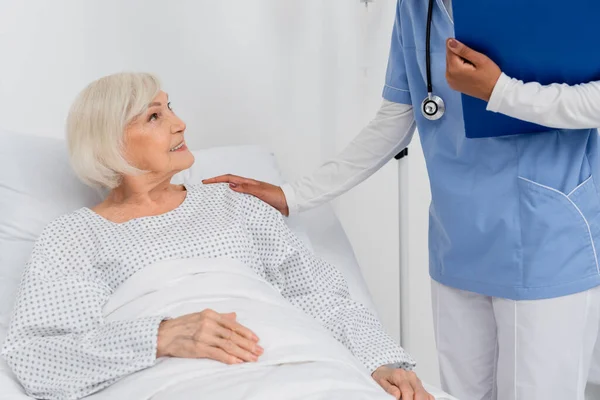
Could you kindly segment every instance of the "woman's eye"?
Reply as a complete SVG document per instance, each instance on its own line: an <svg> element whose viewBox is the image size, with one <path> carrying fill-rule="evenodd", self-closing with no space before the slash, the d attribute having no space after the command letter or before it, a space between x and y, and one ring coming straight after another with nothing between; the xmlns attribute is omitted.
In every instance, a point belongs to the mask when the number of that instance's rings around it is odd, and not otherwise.
<svg viewBox="0 0 600 400"><path fill-rule="evenodd" d="M172 111L173 109L170 102L167 104L168 109Z"/></svg>
<svg viewBox="0 0 600 400"><path fill-rule="evenodd" d="M149 117L149 121L153 121L157 119L158 119L158 113L154 113Z"/></svg>

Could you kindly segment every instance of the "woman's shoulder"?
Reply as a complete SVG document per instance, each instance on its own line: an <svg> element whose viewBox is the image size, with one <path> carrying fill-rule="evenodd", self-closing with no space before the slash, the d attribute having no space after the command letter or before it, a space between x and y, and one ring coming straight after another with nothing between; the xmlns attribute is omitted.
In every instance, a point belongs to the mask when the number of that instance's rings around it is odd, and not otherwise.
<svg viewBox="0 0 600 400"><path fill-rule="evenodd" d="M224 183L207 184L199 183L186 183L184 186L188 192L206 192L223 191L228 188L228 184Z"/></svg>
<svg viewBox="0 0 600 400"><path fill-rule="evenodd" d="M43 253L46 258L67 258L71 255L79 254L83 251L89 250L89 247L93 246L93 238L95 235L92 227L93 221L86 208L82 208L59 216L46 225L39 236L35 245L35 249L39 252Z"/></svg>
<svg viewBox="0 0 600 400"><path fill-rule="evenodd" d="M94 253L93 245L96 241L91 239L93 233L90 228L86 226L86 221L84 208L58 216L45 226L35 241L32 251L26 266L27 273L41 275L48 279L53 279L87 267L86 260L91 258Z"/></svg>
<svg viewBox="0 0 600 400"><path fill-rule="evenodd" d="M199 194L200 198L206 205L216 203L236 204L243 209L251 213L271 213L281 215L278 211L263 201L252 195L237 192L231 189L227 183L218 183L214 184L196 184L186 185L186 189L192 193Z"/></svg>
<svg viewBox="0 0 600 400"><path fill-rule="evenodd" d="M227 183L205 184L199 183L201 184L186 184L185 186L187 191L198 199L207 200L217 200L222 199L226 197L232 197L232 194L237 194L233 192Z"/></svg>
<svg viewBox="0 0 600 400"><path fill-rule="evenodd" d="M67 234L76 231L85 231L90 229L90 223L89 208L84 207L74 211L58 216L45 226L40 237L47 235Z"/></svg>

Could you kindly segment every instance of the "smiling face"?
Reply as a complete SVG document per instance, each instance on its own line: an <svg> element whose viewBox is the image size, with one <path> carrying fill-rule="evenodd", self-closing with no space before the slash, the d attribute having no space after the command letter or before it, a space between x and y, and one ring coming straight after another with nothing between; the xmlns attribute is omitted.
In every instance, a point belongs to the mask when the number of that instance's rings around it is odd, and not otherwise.
<svg viewBox="0 0 600 400"><path fill-rule="evenodd" d="M194 157L187 147L184 140L185 124L172 110L168 101L168 95L161 90L148 106L147 110L134 119L126 128L124 142L124 157L133 167L161 176L172 175L180 171L190 168L194 161Z"/></svg>

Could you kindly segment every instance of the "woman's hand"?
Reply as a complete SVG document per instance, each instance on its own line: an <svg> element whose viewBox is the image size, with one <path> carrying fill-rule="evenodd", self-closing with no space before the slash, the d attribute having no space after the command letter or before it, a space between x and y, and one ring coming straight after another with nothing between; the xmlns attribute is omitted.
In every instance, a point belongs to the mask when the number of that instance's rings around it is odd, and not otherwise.
<svg viewBox="0 0 600 400"><path fill-rule="evenodd" d="M447 55L446 78L451 88L455 90L480 99L488 102L495 86L501 74L501 71L497 64L483 54L475 51L455 39L447 39Z"/></svg>
<svg viewBox="0 0 600 400"><path fill-rule="evenodd" d="M382 366L375 370L372 374L373 379L388 393L392 395L397 399L408 400L435 400L433 396L426 392L421 382L413 371L407 371L400 369L394 369L386 366Z"/></svg>
<svg viewBox="0 0 600 400"><path fill-rule="evenodd" d="M228 174L208 179L201 181L205 184L224 183L228 183L232 190L238 192L252 195L260 199L273 207L287 217L289 214L289 210L286 198L284 192L280 187L263 182Z"/></svg>
<svg viewBox="0 0 600 400"><path fill-rule="evenodd" d="M228 364L238 364L244 362L257 361L264 351L258 344L258 338L253 332L236 322L236 313L221 314L208 309L201 312L182 316L171 320L165 320L160 325L158 335L157 358L165 356L183 358L208 358Z"/></svg>

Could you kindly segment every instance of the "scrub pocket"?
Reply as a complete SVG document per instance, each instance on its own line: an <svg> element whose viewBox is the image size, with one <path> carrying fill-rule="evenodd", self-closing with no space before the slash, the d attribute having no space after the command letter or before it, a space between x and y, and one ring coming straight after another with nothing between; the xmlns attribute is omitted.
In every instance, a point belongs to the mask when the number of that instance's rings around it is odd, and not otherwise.
<svg viewBox="0 0 600 400"><path fill-rule="evenodd" d="M532 288L554 286L576 281L599 274L597 255L598 243L593 242L600 232L600 202L593 176L592 175L568 194L519 176L520 196L520 208L523 286Z"/></svg>

